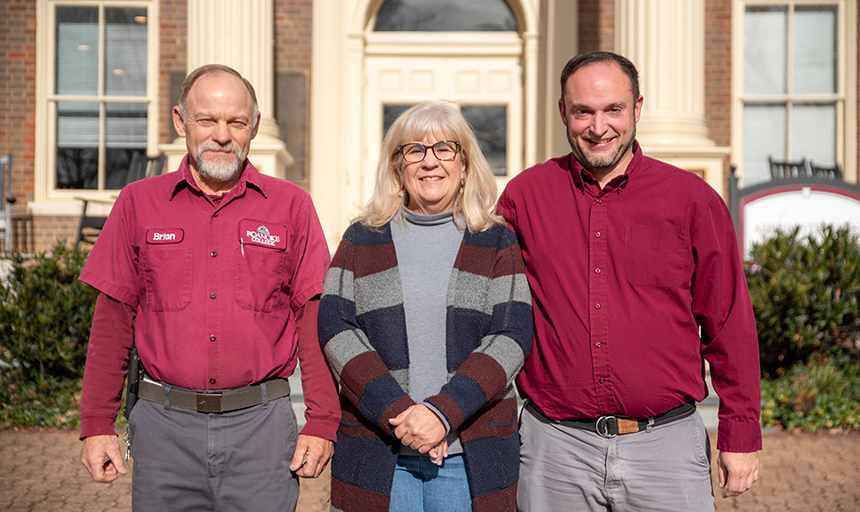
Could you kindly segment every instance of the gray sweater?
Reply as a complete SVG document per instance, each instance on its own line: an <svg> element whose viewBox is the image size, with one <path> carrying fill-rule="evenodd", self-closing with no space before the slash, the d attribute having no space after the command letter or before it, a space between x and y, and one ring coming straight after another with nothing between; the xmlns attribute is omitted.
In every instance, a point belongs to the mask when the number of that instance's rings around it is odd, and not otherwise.
<svg viewBox="0 0 860 512"><path fill-rule="evenodd" d="M409 355L409 395L415 402L422 403L426 397L437 394L450 377L447 365L446 343L447 291L455 261L464 233L453 221L453 211L429 215L421 215L404 208L404 215L391 223L391 232L402 282ZM455 432L448 432L449 455L461 453L462 448ZM417 451L402 445L399 453L406 455L421 455ZM442 415L437 413L449 431L449 426ZM425 403L432 410L432 406Z"/></svg>

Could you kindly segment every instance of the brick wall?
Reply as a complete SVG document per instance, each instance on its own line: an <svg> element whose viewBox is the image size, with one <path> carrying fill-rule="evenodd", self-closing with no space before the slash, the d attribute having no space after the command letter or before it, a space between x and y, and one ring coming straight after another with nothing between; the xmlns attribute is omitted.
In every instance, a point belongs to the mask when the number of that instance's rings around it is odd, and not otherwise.
<svg viewBox="0 0 860 512"><path fill-rule="evenodd" d="M731 82L732 78L731 67L732 48L731 41L731 22L732 0L708 0L705 5L705 114L711 137L720 146L730 146L731 128Z"/></svg>
<svg viewBox="0 0 860 512"><path fill-rule="evenodd" d="M33 178L35 142L34 132L35 122L36 34L36 5L32 0L6 0L0 13L0 66L3 70L0 76L0 154L6 155L11 152L13 161L12 193L17 199L14 212L24 212L27 202L33 199L34 182Z"/></svg>
<svg viewBox="0 0 860 512"><path fill-rule="evenodd" d="M175 83L178 79L179 85L186 75L187 55L186 37L187 29L187 0L160 0L159 25L159 63L158 67L159 79L158 90L159 112L158 118L159 128L159 143L171 143L176 136L173 126L172 117L172 110L178 96L178 87Z"/></svg>
<svg viewBox="0 0 860 512"><path fill-rule="evenodd" d="M706 0L705 5L705 118L711 137L719 146L730 146L731 139L732 51L732 0ZM724 164L724 179L723 190L728 190L728 183L732 154L726 157Z"/></svg>
<svg viewBox="0 0 860 512"><path fill-rule="evenodd" d="M275 65L275 115L279 126L280 136L295 161L285 169L286 178L306 188L310 182L309 169L310 105L310 75L312 63L312 0L275 0L274 5Z"/></svg>
<svg viewBox="0 0 860 512"><path fill-rule="evenodd" d="M578 44L580 52L597 51L614 51L614 0L579 0L579 37Z"/></svg>
<svg viewBox="0 0 860 512"><path fill-rule="evenodd" d="M286 71L299 70L310 72L311 67L312 23L312 0L274 0L275 65L275 71Z"/></svg>

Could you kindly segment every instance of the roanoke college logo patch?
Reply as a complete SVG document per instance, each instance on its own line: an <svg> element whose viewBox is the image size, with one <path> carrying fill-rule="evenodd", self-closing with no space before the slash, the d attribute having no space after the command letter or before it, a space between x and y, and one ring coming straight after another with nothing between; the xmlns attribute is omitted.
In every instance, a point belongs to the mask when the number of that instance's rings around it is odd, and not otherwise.
<svg viewBox="0 0 860 512"><path fill-rule="evenodd" d="M249 219L244 219L240 221L239 232L240 243L244 245L254 245L284 250L286 246L286 227L279 224L275 224Z"/></svg>

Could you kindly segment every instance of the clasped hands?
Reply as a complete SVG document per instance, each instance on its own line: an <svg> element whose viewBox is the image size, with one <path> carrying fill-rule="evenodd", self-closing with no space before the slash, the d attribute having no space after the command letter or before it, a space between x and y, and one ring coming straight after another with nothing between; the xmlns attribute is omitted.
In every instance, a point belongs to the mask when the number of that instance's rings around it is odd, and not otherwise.
<svg viewBox="0 0 860 512"><path fill-rule="evenodd" d="M411 406L388 422L395 427L394 435L400 440L402 444L423 453L428 453L433 463L441 466L444 459L448 454L448 446L446 438L447 429L441 419L430 409L421 403Z"/></svg>

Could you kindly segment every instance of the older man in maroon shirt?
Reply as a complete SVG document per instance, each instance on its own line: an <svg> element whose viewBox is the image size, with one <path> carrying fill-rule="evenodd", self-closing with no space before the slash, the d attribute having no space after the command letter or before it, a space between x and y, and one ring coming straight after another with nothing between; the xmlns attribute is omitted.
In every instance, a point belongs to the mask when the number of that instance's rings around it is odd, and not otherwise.
<svg viewBox="0 0 860 512"><path fill-rule="evenodd" d="M498 203L498 210L511 223L521 243L535 310L535 346L517 382L527 400L521 426L521 476L517 507L525 511L568 510L619 511L714 510L708 435L694 405L705 397L704 360L710 361L713 384L721 399L718 436L720 484L724 497L741 495L758 479L757 451L761 449L759 360L755 324L731 218L721 197L698 176L644 156L634 138L642 104L636 69L629 60L609 52L595 52L572 58L562 74L559 107L573 153L530 168L510 182Z"/></svg>
<svg viewBox="0 0 860 512"><path fill-rule="evenodd" d="M188 153L177 172L142 180L123 189L79 279L99 289L84 379L81 412L82 461L97 482L111 482L126 471L113 428L128 362L129 349L133 339L146 374L140 385L140 399L129 418L129 447L135 458L132 499L134 510L294 510L298 495L298 477L318 477L331 457L340 414L334 383L325 362L316 335L318 300L329 259L327 246L309 195L291 183L259 174L246 157L261 120L253 88L235 69L213 64L193 71L185 80L173 114L176 131L186 139ZM301 358L303 388L308 409L306 427L298 434L286 380L295 368Z"/></svg>

